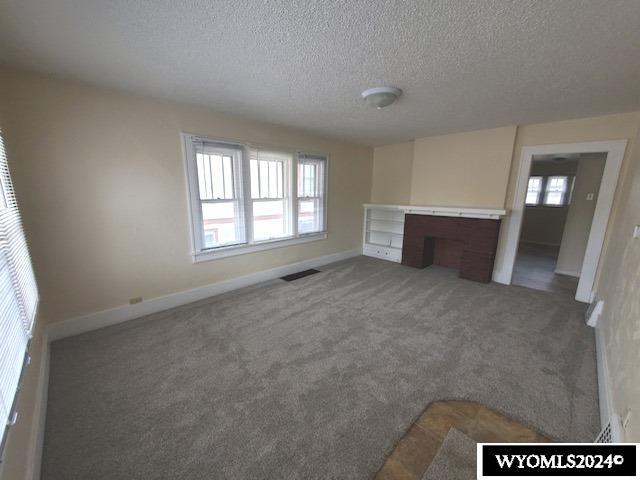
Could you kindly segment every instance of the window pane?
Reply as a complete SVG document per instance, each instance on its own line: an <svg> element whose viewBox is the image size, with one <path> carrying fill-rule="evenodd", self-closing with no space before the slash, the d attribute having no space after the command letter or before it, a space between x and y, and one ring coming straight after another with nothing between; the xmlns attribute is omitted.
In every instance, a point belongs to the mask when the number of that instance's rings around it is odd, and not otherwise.
<svg viewBox="0 0 640 480"><path fill-rule="evenodd" d="M251 160L251 191L253 199L284 198L284 174L285 170L283 161Z"/></svg>
<svg viewBox="0 0 640 480"><path fill-rule="evenodd" d="M242 217L237 200L228 202L212 203L202 203L202 212L204 236L203 237L204 248L211 248L233 244L244 243L244 228L241 221Z"/></svg>
<svg viewBox="0 0 640 480"><path fill-rule="evenodd" d="M547 192L545 203L549 205L561 205L562 203L562 193L558 192Z"/></svg>
<svg viewBox="0 0 640 480"><path fill-rule="evenodd" d="M568 178L565 176L553 176L548 178L547 183L544 203L547 205L563 205L568 183Z"/></svg>
<svg viewBox="0 0 640 480"><path fill-rule="evenodd" d="M197 153L196 158L200 199L204 200L221 199L231 199L235 198L233 173L232 166L233 160L231 156L214 154Z"/></svg>
<svg viewBox="0 0 640 480"><path fill-rule="evenodd" d="M323 215L322 206L323 208L322 200L319 198L310 198L308 199L300 199L298 203L298 232L302 234L322 231Z"/></svg>
<svg viewBox="0 0 640 480"><path fill-rule="evenodd" d="M257 160L251 160L250 163L251 197L254 198L259 198L259 187L258 168L258 164Z"/></svg>
<svg viewBox="0 0 640 480"><path fill-rule="evenodd" d="M271 201L261 201L253 202L253 232L254 240L259 241L288 236L287 222L285 212L286 200L275 200Z"/></svg>
<svg viewBox="0 0 640 480"><path fill-rule="evenodd" d="M315 163L300 162L298 166L298 197L313 197L321 195L320 191L318 170L319 165Z"/></svg>
<svg viewBox="0 0 640 480"><path fill-rule="evenodd" d="M528 205L536 205L539 203L540 195L542 188L542 177L537 176L533 176L529 178L527 191L525 203Z"/></svg>

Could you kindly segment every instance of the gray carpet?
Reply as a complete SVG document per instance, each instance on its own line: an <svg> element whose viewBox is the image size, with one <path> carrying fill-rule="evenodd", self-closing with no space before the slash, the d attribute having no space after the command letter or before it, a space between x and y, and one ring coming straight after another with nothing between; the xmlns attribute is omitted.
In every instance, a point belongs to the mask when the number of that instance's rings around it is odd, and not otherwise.
<svg viewBox="0 0 640 480"><path fill-rule="evenodd" d="M477 478L477 443L472 439L455 428L451 428L431 464L423 475L422 480L473 480Z"/></svg>
<svg viewBox="0 0 640 480"><path fill-rule="evenodd" d="M564 294L462 280L451 270L433 266L422 271L371 258L360 257L321 268L323 272L291 282L276 280L180 308L53 343L51 354L51 369L43 465L43 480L112 479L367 479L376 472L399 439L430 401L438 399L466 399L479 401L562 441L591 441L599 429L593 330L583 323L585 307Z"/></svg>

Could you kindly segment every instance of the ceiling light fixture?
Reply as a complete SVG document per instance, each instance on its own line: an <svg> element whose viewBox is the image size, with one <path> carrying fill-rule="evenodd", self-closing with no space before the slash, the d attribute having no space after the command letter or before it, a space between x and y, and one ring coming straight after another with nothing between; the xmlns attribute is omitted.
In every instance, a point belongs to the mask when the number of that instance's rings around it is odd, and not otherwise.
<svg viewBox="0 0 640 480"><path fill-rule="evenodd" d="M386 86L384 87L376 87L368 89L362 92L363 99L370 105L378 109L381 109L395 102L398 97L402 94L402 90L395 87Z"/></svg>

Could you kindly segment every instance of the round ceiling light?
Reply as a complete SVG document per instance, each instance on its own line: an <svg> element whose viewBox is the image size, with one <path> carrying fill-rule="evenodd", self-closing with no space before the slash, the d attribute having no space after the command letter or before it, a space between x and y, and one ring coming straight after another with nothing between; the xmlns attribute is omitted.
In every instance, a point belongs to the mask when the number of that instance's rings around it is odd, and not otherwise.
<svg viewBox="0 0 640 480"><path fill-rule="evenodd" d="M378 109L383 108L395 102L398 97L402 94L402 90L395 87L385 86L387 87L377 87L368 89L362 92L363 99L370 105Z"/></svg>

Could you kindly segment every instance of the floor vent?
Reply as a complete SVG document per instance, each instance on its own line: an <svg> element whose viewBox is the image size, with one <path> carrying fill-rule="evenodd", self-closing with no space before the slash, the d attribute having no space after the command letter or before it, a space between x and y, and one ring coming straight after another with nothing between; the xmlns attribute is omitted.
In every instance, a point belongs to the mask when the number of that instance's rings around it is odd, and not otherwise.
<svg viewBox="0 0 640 480"><path fill-rule="evenodd" d="M317 273L321 272L320 271L315 269L309 269L303 271L280 277L281 279L289 282L292 281Z"/></svg>
<svg viewBox="0 0 640 480"><path fill-rule="evenodd" d="M596 438L595 443L624 443L624 437L622 425L620 417L616 414L613 414L610 418L608 423L598 435Z"/></svg>

